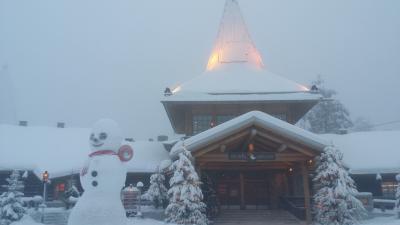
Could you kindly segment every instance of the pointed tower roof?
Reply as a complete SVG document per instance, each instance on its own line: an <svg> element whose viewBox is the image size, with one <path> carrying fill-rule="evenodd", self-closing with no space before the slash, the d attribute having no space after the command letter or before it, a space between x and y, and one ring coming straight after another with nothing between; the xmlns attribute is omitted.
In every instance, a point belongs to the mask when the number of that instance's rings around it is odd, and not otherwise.
<svg viewBox="0 0 400 225"><path fill-rule="evenodd" d="M243 101L260 100L312 100L319 99L320 95L310 94L308 88L283 77L267 71L264 66L261 55L257 49L251 38L240 9L237 0L226 0L225 6L217 37L215 44L209 58L205 72L191 80L175 87L171 88L172 92L172 96L168 96L164 101L221 101L228 100L232 101L242 99Z"/></svg>
<svg viewBox="0 0 400 225"><path fill-rule="evenodd" d="M214 48L208 60L207 69L209 71L215 70L224 64L231 63L246 63L256 68L263 69L263 65L261 56L253 42L248 31L237 1L235 0L226 0L225 7L223 14Z"/></svg>

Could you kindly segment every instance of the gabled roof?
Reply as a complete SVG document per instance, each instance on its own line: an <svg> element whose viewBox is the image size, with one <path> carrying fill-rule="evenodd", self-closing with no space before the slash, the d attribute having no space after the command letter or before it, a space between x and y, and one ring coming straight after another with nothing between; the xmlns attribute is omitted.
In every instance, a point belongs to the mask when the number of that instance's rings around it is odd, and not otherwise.
<svg viewBox="0 0 400 225"><path fill-rule="evenodd" d="M81 170L90 151L88 138L92 129L86 128L66 128L44 127L25 127L9 125L0 125L0 170L9 170L13 169L32 170L35 174L39 175L46 170L50 173L51 178L64 176L77 173ZM125 164L129 172L145 172L150 173L154 172L162 160L169 159L168 153L161 142L137 141L124 143L131 145L134 150L134 155L132 159Z"/></svg>
<svg viewBox="0 0 400 225"><path fill-rule="evenodd" d="M256 126L272 132L275 134L279 135L306 146L313 150L321 152L327 146L331 144L323 138L317 135L298 127L259 111L254 111L247 113L233 119L182 141L178 142L171 150L170 155L174 158L182 149L184 145L187 150L194 152L214 142L216 142L232 135L244 128L252 126Z"/></svg>
<svg viewBox="0 0 400 225"><path fill-rule="evenodd" d="M350 169L350 173L355 174L400 173L400 148L398 144L398 140L400 137L400 133L399 129L394 131L381 131L359 132L351 133L342 135L332 134L328 134L320 135L325 139L329 140L343 152L343 159L345 163Z"/></svg>
<svg viewBox="0 0 400 225"><path fill-rule="evenodd" d="M205 72L191 80L171 88L173 94L163 99L164 102L177 101L232 101L231 99L240 98L240 95L246 95L242 101L258 101L262 100L275 101L302 100L310 100L317 101L322 97L318 94L314 94L310 93L308 88L295 82L273 73L265 69L261 56L250 36L236 0L227 0L224 11L215 45L210 55L207 67Z"/></svg>

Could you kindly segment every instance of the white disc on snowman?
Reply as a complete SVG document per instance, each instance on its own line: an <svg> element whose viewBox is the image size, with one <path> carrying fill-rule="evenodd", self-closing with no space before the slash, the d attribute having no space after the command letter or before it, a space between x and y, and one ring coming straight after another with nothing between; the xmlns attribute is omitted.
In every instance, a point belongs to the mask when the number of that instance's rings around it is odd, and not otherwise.
<svg viewBox="0 0 400 225"><path fill-rule="evenodd" d="M120 195L121 191L125 184L126 176L127 171L123 163L129 161L133 156L133 149L128 145L120 146L123 140L121 130L115 121L108 119L102 119L95 123L89 140L91 150L86 163L80 174L80 179L84 192L71 212L67 225L125 225L127 221L125 210L122 204Z"/></svg>

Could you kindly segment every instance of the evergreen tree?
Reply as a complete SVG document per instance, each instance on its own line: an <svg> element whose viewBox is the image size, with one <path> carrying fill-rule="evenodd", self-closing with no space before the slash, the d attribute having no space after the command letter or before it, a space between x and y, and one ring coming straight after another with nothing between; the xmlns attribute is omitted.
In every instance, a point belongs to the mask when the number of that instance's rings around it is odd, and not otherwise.
<svg viewBox="0 0 400 225"><path fill-rule="evenodd" d="M164 184L165 180L165 176L158 172L150 176L150 186L148 190L143 196L144 198L149 200L153 202L155 208L161 207L165 207L166 204L168 200L167 191L168 191Z"/></svg>
<svg viewBox="0 0 400 225"><path fill-rule="evenodd" d="M398 174L397 176L396 174L396 179L398 183L398 185L396 191L396 196L395 196L397 200L397 207L399 210L399 219L400 217L400 174Z"/></svg>
<svg viewBox="0 0 400 225"><path fill-rule="evenodd" d="M165 211L167 216L166 221L172 223L189 225L208 225L208 220L205 214L206 206L202 201L204 197L200 188L201 183L197 174L190 160L192 154L183 147L183 152L179 154L179 158L171 166L173 172L174 170L174 174L170 181L170 188L168 192L169 200L169 204Z"/></svg>
<svg viewBox="0 0 400 225"><path fill-rule="evenodd" d="M351 120L349 111L345 107L340 101L333 98L337 93L333 90L324 87L324 82L320 76L319 76L317 80L312 84L317 86L321 94L325 99L321 101L313 108L299 121L298 125L303 128L319 134L326 133L339 133L343 130L347 129L353 126L353 124Z"/></svg>
<svg viewBox="0 0 400 225"><path fill-rule="evenodd" d="M315 220L317 224L326 225L351 225L356 223L367 213L363 205L355 196L358 192L354 182L343 165L342 158L342 153L334 147L326 147L324 152L318 157L317 164L316 175L314 179L313 179L316 190L316 194L314 196L314 202Z"/></svg>
<svg viewBox="0 0 400 225"><path fill-rule="evenodd" d="M24 196L23 192L24 186L23 182L20 180L21 176L19 171L13 170L11 174L6 180L8 184L3 186L8 190L1 195L0 196L0 225L10 225L13 221L17 221L21 219L24 215L26 213L26 209L23 207L23 203L22 198Z"/></svg>

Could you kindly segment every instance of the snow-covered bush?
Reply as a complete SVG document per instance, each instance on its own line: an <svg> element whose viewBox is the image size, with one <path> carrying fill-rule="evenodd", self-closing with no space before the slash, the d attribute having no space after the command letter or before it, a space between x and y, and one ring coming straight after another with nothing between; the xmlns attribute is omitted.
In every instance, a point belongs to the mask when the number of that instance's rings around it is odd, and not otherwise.
<svg viewBox="0 0 400 225"><path fill-rule="evenodd" d="M148 190L143 196L143 198L152 201L156 209L157 208L162 207L166 207L166 205L168 201L167 191L168 191L164 184L165 180L165 176L158 172L157 172L150 177L150 186Z"/></svg>
<svg viewBox="0 0 400 225"><path fill-rule="evenodd" d="M169 204L165 211L167 216L166 221L171 223L191 225L204 225L208 224L208 220L205 215L206 205L202 202L203 196L200 186L201 183L197 174L190 160L191 156L190 152L184 148L183 152L179 154L179 159L174 162L171 166L172 171L174 172L173 176L170 180L170 188L168 192L169 200Z"/></svg>
<svg viewBox="0 0 400 225"><path fill-rule="evenodd" d="M20 180L21 176L19 171L13 170L11 174L6 180L8 184L3 186L8 190L0 196L0 225L10 225L13 221L17 221L21 219L25 215L26 211L25 207L22 205L24 204L22 198L24 196L23 192L24 186L23 182Z"/></svg>
<svg viewBox="0 0 400 225"><path fill-rule="evenodd" d="M67 209L71 208L77 201L80 196L80 194L76 186L72 184L71 184L69 188L68 188L64 194L63 200L65 204Z"/></svg>
<svg viewBox="0 0 400 225"><path fill-rule="evenodd" d="M314 196L315 223L323 225L351 225L357 223L360 219L366 215L366 211L362 203L355 196L358 192L354 182L343 165L342 159L343 155L339 150L333 147L326 147L324 152L318 157L317 164L316 175L313 180L316 193Z"/></svg>

